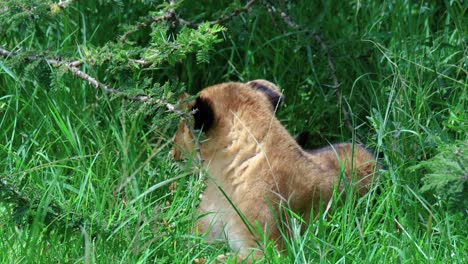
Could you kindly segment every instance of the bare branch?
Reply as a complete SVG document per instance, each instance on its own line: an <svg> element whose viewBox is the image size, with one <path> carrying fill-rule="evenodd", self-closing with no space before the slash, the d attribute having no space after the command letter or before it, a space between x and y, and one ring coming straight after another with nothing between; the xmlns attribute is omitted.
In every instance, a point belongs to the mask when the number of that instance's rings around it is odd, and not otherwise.
<svg viewBox="0 0 468 264"><path fill-rule="evenodd" d="M300 26L284 11L277 7L274 10L272 6L268 1L265 4L267 11L272 15L275 11L279 13L281 17L285 24L292 28L297 29L302 29L309 33L319 45L327 59L327 63L330 71L331 78L333 82L333 87L335 90L335 94L337 98L338 102L341 106L341 111L343 112L345 125L353 134L354 129L351 123L351 119L350 114L342 103L342 95L340 87L340 84L336 75L336 68L329 51L329 49L325 42L320 36L320 35ZM360 139L356 136L357 141L360 142Z"/></svg>
<svg viewBox="0 0 468 264"><path fill-rule="evenodd" d="M275 26L279 31L284 31L279 27L281 26L277 23L274 15L275 11L274 12L273 8L270 3L269 3L265 1L264 4L267 10L272 21Z"/></svg>
<svg viewBox="0 0 468 264"><path fill-rule="evenodd" d="M153 17L145 21L140 23L134 27L134 28L126 32L120 37L120 41L123 42L125 42L128 35L135 32L152 24L153 23L163 20L167 20L169 18L167 15L163 15L161 16Z"/></svg>
<svg viewBox="0 0 468 264"><path fill-rule="evenodd" d="M56 5L62 9L64 9L65 8L73 2L73 0L68 0L64 1L61 1Z"/></svg>
<svg viewBox="0 0 468 264"><path fill-rule="evenodd" d="M218 19L213 21L204 22L200 22L198 23L185 20L179 17L177 17L177 19L179 23L188 27L195 28L203 24L208 23L211 25L220 24L222 24L231 19L243 13L248 12L250 8L256 1L257 0L252 0L248 2L242 7L233 11L232 13L226 16L222 16Z"/></svg>
<svg viewBox="0 0 468 264"><path fill-rule="evenodd" d="M0 55L2 55L4 57L14 57L16 54L7 50L6 50L2 47L0 45Z"/></svg>
<svg viewBox="0 0 468 264"><path fill-rule="evenodd" d="M327 62L330 70L330 74L332 78L333 84L334 89L335 87L335 92L338 100L341 105L341 109L345 118L344 119L345 124L348 129L353 133L354 129L351 123L350 118L351 120L350 115L346 108L346 106L341 103L341 99L343 98L341 93L340 84L336 75L336 68L334 63L329 52L328 46L325 43L322 39L318 34L313 33L312 35L316 41L321 47L324 53L327 58ZM360 142L359 138L355 138Z"/></svg>
<svg viewBox="0 0 468 264"><path fill-rule="evenodd" d="M130 59L128 60L143 67L145 67L151 65L151 62L148 62L144 60L140 59Z"/></svg>
<svg viewBox="0 0 468 264"><path fill-rule="evenodd" d="M293 21L290 16L288 16L285 12L281 11L280 13L281 17L283 20L289 27L294 28L299 28L300 26Z"/></svg>

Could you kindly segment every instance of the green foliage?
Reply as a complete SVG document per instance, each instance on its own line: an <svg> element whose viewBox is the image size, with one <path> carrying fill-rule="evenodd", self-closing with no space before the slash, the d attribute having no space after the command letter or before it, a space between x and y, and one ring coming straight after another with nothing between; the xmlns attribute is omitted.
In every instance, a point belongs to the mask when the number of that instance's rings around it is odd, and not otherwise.
<svg viewBox="0 0 468 264"><path fill-rule="evenodd" d="M18 33L37 32L36 23L50 23L53 17L50 9L53 1L32 0L31 1L11 0L5 0L0 3L0 23L2 26L0 29L0 36L9 36L10 31L14 31ZM23 38L27 36L22 34ZM42 31L37 33L43 33Z"/></svg>
<svg viewBox="0 0 468 264"><path fill-rule="evenodd" d="M468 207L468 170L467 166L468 162L468 141L464 141L460 142L455 142L454 144L441 147L435 156L412 167L411 170L423 170L425 174L423 178L423 184L421 191L425 192L430 191L434 192L438 199L444 203L447 203L450 207L460 211L465 211Z"/></svg>
<svg viewBox="0 0 468 264"><path fill-rule="evenodd" d="M217 35L226 29L218 25L211 26L207 22L196 29L192 29L185 27L177 34L177 39L172 39L176 36L171 35L167 36L167 28L161 28L156 25L151 34L152 39L150 47L148 48L143 56L144 59L151 62L155 65L158 65L164 62L167 62L171 65L184 60L188 54L196 52L196 59L198 63L207 63L209 60L209 52L213 50L213 45L222 41Z"/></svg>

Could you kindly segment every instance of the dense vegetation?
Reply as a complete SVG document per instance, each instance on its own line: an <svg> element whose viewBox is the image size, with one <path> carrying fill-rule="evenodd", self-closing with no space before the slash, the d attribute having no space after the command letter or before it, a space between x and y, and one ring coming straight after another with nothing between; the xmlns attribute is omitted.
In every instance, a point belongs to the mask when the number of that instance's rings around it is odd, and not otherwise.
<svg viewBox="0 0 468 264"><path fill-rule="evenodd" d="M192 232L193 214L200 192L200 177L180 169L170 158L171 138L182 115L168 110L168 104L177 104L177 95L185 91L195 93L208 85L226 81L245 81L262 78L275 82L283 89L286 99L279 112L279 118L292 134L307 131L311 135L308 148L343 141L360 141L377 153L383 166L379 185L363 198L347 200L329 216L312 219L304 232L300 234L301 217L291 214L286 220L294 236L284 236L286 250L278 255L269 242L262 263L362 262L371 263L465 263L468 259L468 226L467 27L467 1L308 1L212 1L151 1L87 0L58 2L54 0L5 0L0 2L0 217L0 262L64 263L131 263L135 262L184 263L205 259L211 261L229 249L223 244L210 244Z"/></svg>

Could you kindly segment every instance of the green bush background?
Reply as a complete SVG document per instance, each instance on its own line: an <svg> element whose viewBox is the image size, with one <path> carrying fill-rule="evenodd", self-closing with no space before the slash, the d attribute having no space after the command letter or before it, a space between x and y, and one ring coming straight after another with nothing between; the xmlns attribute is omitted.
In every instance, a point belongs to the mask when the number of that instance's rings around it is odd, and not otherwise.
<svg viewBox="0 0 468 264"><path fill-rule="evenodd" d="M373 263L466 263L468 257L467 206L467 49L467 1L258 1L221 25L184 26L176 17L197 23L226 17L245 6L246 1L181 1L172 6L163 1L70 1L63 9L55 1L7 0L0 3L0 47L15 54L0 56L0 262L5 263L29 262L38 263L134 263L138 262L187 263L201 257L211 261L228 250L224 244L209 244L189 231L201 185L197 177L181 170L170 158L171 139L180 118L160 104L135 102L125 98L137 95L148 95L174 103L181 92L195 93L209 85L227 81L245 81L262 78L279 84L286 98L277 116L292 134L307 131L311 134L309 148L358 139L377 153L383 166L379 187L361 199L349 199L328 218L315 219L302 234L285 237L286 250L279 256L269 243L262 263L358 262ZM79 69L122 93L117 95L99 91L67 70L65 66L57 67L40 58L85 62ZM140 23L152 18L166 15L173 10L173 17L138 27ZM298 228L298 217L290 216L291 229ZM123 42L120 37L136 28ZM338 78L339 96L332 77ZM148 64L140 65L137 60L143 60ZM352 131L344 124L351 122Z"/></svg>

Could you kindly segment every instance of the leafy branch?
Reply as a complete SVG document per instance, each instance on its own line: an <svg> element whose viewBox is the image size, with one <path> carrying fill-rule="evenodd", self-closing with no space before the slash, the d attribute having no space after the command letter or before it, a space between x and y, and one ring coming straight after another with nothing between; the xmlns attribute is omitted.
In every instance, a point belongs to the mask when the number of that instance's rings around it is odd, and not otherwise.
<svg viewBox="0 0 468 264"><path fill-rule="evenodd" d="M120 38L120 42L125 42L127 38L130 34L149 26L154 23L161 21L173 21L190 28L197 28L202 25L207 24L212 26L217 25L221 25L239 15L243 13L248 12L251 7L257 0L251 0L242 7L233 11L233 12L226 16L222 16L217 19L212 21L202 22L195 22L187 20L183 18L176 14L174 7L176 5L175 1L170 1L169 5L171 8L161 15L151 17L145 21L140 23L135 26L130 30L124 33Z"/></svg>
<svg viewBox="0 0 468 264"><path fill-rule="evenodd" d="M112 94L122 96L123 98L138 102L164 106L168 111L178 115L188 127L193 138L197 138L197 133L190 121L192 115L197 111L184 112L177 108L177 106L168 102L164 99L158 98L153 98L149 95L130 96L126 93L122 92L122 90L114 88L107 84L101 82L77 68L85 63L78 60L68 62L57 59L47 58L36 55L32 55L25 58L30 61L43 60L55 67L59 67L64 66L75 76L85 81L90 85L99 90ZM7 58L13 57L18 55L18 53L9 51L0 46L0 55ZM200 148L197 141L196 152L198 164L202 163ZM120 186L117 192L119 192L124 186Z"/></svg>

